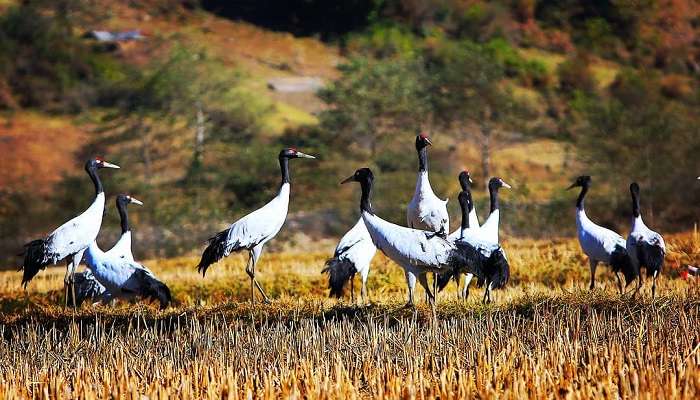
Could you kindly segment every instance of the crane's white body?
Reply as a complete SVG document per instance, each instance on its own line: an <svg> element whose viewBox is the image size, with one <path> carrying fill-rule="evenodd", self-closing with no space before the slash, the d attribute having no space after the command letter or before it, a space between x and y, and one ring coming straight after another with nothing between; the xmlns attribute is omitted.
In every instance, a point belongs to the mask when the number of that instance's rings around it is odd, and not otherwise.
<svg viewBox="0 0 700 400"><path fill-rule="evenodd" d="M132 242L131 230L130 230L123 233L115 245L109 250L104 253L104 257L112 259L119 258L130 262L135 263L131 248ZM89 281L93 281L96 288L96 290L101 297L101 301L105 302L114 297L111 293L89 269L83 273L84 280ZM144 266L143 269L148 270Z"/></svg>
<svg viewBox="0 0 700 400"><path fill-rule="evenodd" d="M481 227L479 228L480 234L483 239L493 243L499 243L499 233L500 213L500 209L497 209L491 212Z"/></svg>
<svg viewBox="0 0 700 400"><path fill-rule="evenodd" d="M60 226L49 235L46 240L46 253L51 263L54 264L71 255L76 255L75 265L74 268L81 262L83 252L96 238L100 230L105 206L105 196L104 192L100 192L95 197L92 203L84 212Z"/></svg>
<svg viewBox="0 0 700 400"><path fill-rule="evenodd" d="M115 254L108 254L104 252L98 247L97 243L93 241L88 248L85 254L85 258L87 266L92 273L94 277L106 290L103 294L102 302L105 302L114 298L121 298L128 299L141 294L140 290L144 282L139 281L135 272L140 271L153 278L156 279L152 272L147 268L137 263L132 260L128 260Z"/></svg>
<svg viewBox="0 0 700 400"><path fill-rule="evenodd" d="M466 229L461 231L461 236L455 241L461 241L466 242L470 244L475 248L483 255L487 257L495 250L502 248L498 243L490 240L481 235L478 229Z"/></svg>
<svg viewBox="0 0 700 400"><path fill-rule="evenodd" d="M626 243L622 236L609 229L605 228L594 223L588 218L583 208L579 208L576 212L577 234L580 245L582 249L592 262L597 262L610 263L610 258L614 250L620 246L625 249Z"/></svg>
<svg viewBox="0 0 700 400"><path fill-rule="evenodd" d="M652 246L658 246L662 251L665 256L666 252L665 242L662 236L658 233L648 228L643 221L641 215L633 220L632 229L626 241L626 247L632 262L635 268L639 269L640 265L640 260L638 259L636 246L646 244Z"/></svg>
<svg viewBox="0 0 700 400"><path fill-rule="evenodd" d="M105 252L105 254L122 258L129 261L134 261L132 250L132 234L130 230L123 233L113 247L109 250Z"/></svg>
<svg viewBox="0 0 700 400"><path fill-rule="evenodd" d="M340 259L344 259L349 261L354 265L356 270L360 274L364 286L366 282L370 267L371 262L376 252L376 247L374 244L362 217L360 217L358 221L340 240L334 251L334 256Z"/></svg>
<svg viewBox="0 0 700 400"><path fill-rule="evenodd" d="M429 179L427 170L418 172L416 187L412 198L407 208L407 222L409 227L432 232L442 232L445 234L449 234L449 215L447 209L448 200L442 200L435 195L432 189ZM415 288L416 277L413 271L405 268L406 280L411 296Z"/></svg>
<svg viewBox="0 0 700 400"><path fill-rule="evenodd" d="M262 251L264 244L276 236L281 229L286 219L288 211L290 191L290 183L283 183L280 188L278 194L272 200L262 207L241 218L230 226L226 243L226 249L225 256L228 256L232 250L243 248L252 249L255 261L259 257Z"/></svg>
<svg viewBox="0 0 700 400"><path fill-rule="evenodd" d="M391 259L404 269L407 279L410 275L414 279L408 281L409 297L409 303L413 303L413 292L416 276L428 294L429 292L427 282L426 271L439 272L446 270L450 252L455 249L452 243L438 236L426 231L404 227L388 222L369 212L363 210L362 217L375 246Z"/></svg>
<svg viewBox="0 0 700 400"><path fill-rule="evenodd" d="M407 210L407 218L408 224L411 228L425 230L433 232L444 232L446 235L449 231L449 215L447 209L448 200L443 200L435 195L430 184L427 171L419 171L416 186L413 197L409 203Z"/></svg>

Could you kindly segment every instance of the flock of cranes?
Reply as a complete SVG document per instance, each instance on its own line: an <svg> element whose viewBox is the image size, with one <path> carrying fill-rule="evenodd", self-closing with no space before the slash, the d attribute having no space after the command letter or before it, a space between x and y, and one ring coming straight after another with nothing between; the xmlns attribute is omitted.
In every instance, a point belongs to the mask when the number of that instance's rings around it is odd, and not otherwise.
<svg viewBox="0 0 700 400"><path fill-rule="evenodd" d="M489 179L490 211L484 222L480 225L472 197L470 174L465 170L458 175L461 191L458 196L461 213L460 228L449 234L448 201L437 197L430 184L428 169L428 147L433 144L425 133L416 137L415 145L418 157L418 175L414 194L407 207L407 227L383 220L372 208L371 201L375 176L369 168L362 168L340 183L357 182L361 189L359 220L341 239L322 272L328 274L330 296L341 297L348 282L354 303L354 276L359 273L362 283L361 296L363 303L367 297L366 284L372 258L378 249L404 270L407 287L407 306L415 305L414 292L416 281L424 288L427 302L434 306L436 294L454 280L459 285L463 275L459 297L468 299L470 283L475 276L479 287L484 287L484 302L491 302L491 291L505 287L510 275L510 267L505 250L499 243L499 189L512 187L498 177ZM105 207L105 195L97 170L118 167L99 158L87 160L84 168L95 186L95 199L85 211L56 229L45 238L32 241L25 246L22 284L26 287L33 277L48 265L66 261L65 290L66 305L78 306L84 301L108 303L115 299L145 298L158 301L163 309L173 301L169 288L146 267L135 261L131 249L131 234L127 208L129 204L144 204L130 196L121 194L116 197L116 206L120 216L122 233L116 244L106 252L97 247L96 239L100 230ZM625 277L624 288L637 279L636 295L642 285L642 268L652 280L652 297L656 291L656 279L661 271L665 254L664 238L644 225L640 209L640 187L634 182L630 187L634 220L627 240L618 234L594 223L585 215L584 200L591 184L590 176L579 176L570 188L581 187L576 204L576 220L578 237L582 250L589 258L591 274L590 288L594 289L596 267L601 262L609 265L616 276L620 293L624 290L620 273ZM291 182L289 160L299 158L312 159L316 157L286 147L278 155L282 181L278 193L270 202L233 223L230 227L210 238L197 267L203 276L213 264L234 252L248 251L247 273L250 279L250 301L254 304L256 288L265 303L271 301L255 277L255 270L265 244L276 236L284 224L288 211ZM75 273L83 258L87 267L87 271ZM432 289L428 282L432 273Z"/></svg>

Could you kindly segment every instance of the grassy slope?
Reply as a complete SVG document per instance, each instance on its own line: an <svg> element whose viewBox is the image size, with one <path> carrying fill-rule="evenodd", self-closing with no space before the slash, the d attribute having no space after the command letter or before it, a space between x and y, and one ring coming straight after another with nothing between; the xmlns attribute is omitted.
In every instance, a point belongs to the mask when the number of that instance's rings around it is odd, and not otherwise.
<svg viewBox="0 0 700 400"><path fill-rule="evenodd" d="M279 94L267 89L267 80L274 77L317 76L330 81L338 76L335 66L342 61L337 48L313 38L298 38L284 32L271 32L244 22L230 21L203 11L194 12L182 10L166 16L144 7L129 7L120 3L111 5L109 16L99 28L118 30L140 28L149 38L146 42L128 44L122 48L120 56L132 63L143 64L176 41L193 48L204 48L207 52L223 61L225 66L239 69L245 75L244 87L270 106L272 111L264 122L263 135L277 135L287 127L317 123L315 115L323 106L312 94ZM492 173L516 180L526 174L535 174L538 183L530 188L530 195L537 200L547 199L565 180L564 148L561 144L550 141L536 141L528 143L494 143L494 154L492 158ZM520 49L524 58L542 61L552 74L557 65L565 59L562 55L533 49ZM479 164L478 147L476 143L459 144L457 163L474 170ZM616 74L616 65L597 61L593 69L601 87L609 84ZM534 104L542 104L539 93L527 88L514 86L515 95L528 99ZM84 129L78 121L66 120L65 132L76 135ZM33 115L36 126L26 131L38 130L44 123L42 116ZM52 148L49 142L35 144L40 147L44 145L46 151L37 151L40 155ZM454 143L454 139L444 138L442 142L446 147ZM56 169L52 179L57 179L65 170ZM27 160L35 162L35 156L29 153ZM76 173L78 166L71 166Z"/></svg>

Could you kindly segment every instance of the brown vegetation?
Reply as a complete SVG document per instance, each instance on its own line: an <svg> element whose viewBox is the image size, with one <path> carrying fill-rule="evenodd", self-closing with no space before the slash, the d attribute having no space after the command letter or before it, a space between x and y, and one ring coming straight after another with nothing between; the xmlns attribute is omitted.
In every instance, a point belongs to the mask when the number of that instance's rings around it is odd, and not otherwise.
<svg viewBox="0 0 700 400"><path fill-rule="evenodd" d="M460 398L466 397L539 398L694 398L700 394L700 313L697 283L678 279L675 266L698 261L700 240L695 233L668 238L670 253L657 300L651 300L647 289L638 300L616 295L612 275L603 271L596 291L585 290L588 268L574 240L542 241L507 240L506 245L513 268L513 279L506 290L497 294L496 304L484 307L473 293L469 302L457 301L454 284L440 297L435 318L423 303L415 311L401 307L405 296L401 270L382 257L375 258L369 284L372 303L359 306L327 299L324 278L319 273L327 252L267 253L260 263L260 281L276 300L252 309L246 301L248 289L241 256L232 256L213 268L205 280L195 274L193 257L146 262L172 288L178 305L163 312L147 305L85 306L75 312L60 307L61 266L43 272L24 295L19 288L17 272L1 272L2 338L0 345L0 397L57 397L95 398L114 397L251 398L297 397L318 398Z"/></svg>

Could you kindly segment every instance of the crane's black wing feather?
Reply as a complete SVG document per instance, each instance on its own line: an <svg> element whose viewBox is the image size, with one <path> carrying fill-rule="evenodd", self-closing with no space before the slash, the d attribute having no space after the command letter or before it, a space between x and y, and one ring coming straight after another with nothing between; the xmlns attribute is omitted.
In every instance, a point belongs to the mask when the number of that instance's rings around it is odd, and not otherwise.
<svg viewBox="0 0 700 400"><path fill-rule="evenodd" d="M24 245L25 249L23 253L24 259L22 268L23 272L22 285L26 288L27 284L37 275L39 271L45 269L46 266L50 264L49 258L47 254L47 243L46 239L36 239Z"/></svg>
<svg viewBox="0 0 700 400"><path fill-rule="evenodd" d="M326 262L326 266L322 271L322 273L328 273L330 293L330 296L338 298L342 297L345 285L357 272L356 265L346 258L340 258L336 256L330 259Z"/></svg>

